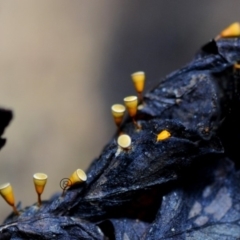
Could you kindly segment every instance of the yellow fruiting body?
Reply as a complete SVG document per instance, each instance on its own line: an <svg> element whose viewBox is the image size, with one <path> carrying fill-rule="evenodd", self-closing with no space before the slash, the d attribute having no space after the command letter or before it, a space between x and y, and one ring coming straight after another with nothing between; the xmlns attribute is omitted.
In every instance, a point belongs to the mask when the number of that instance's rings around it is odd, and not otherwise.
<svg viewBox="0 0 240 240"><path fill-rule="evenodd" d="M130 148L131 144L131 138L130 136L126 134L123 134L119 136L117 140L118 145L122 148L125 149L126 149Z"/></svg>
<svg viewBox="0 0 240 240"><path fill-rule="evenodd" d="M9 205L12 206L13 210L16 215L19 215L20 214L17 209L15 205L15 202L14 195L12 187L10 183L6 183L1 185L0 186L0 194Z"/></svg>
<svg viewBox="0 0 240 240"><path fill-rule="evenodd" d="M69 186L74 185L74 184L83 182L87 180L87 177L86 173L82 170L81 169L77 169L77 170L73 172L73 173L69 178L70 181L68 182L67 186Z"/></svg>
<svg viewBox="0 0 240 240"><path fill-rule="evenodd" d="M131 75L132 80L134 84L134 86L136 90L138 93L142 93L144 89L145 81L145 73L141 71L137 72L136 72Z"/></svg>
<svg viewBox="0 0 240 240"><path fill-rule="evenodd" d="M127 96L129 97L125 97L124 100L125 105L130 116L130 117L134 118L136 116L137 112L138 100L136 96Z"/></svg>
<svg viewBox="0 0 240 240"><path fill-rule="evenodd" d="M121 125L124 115L124 114L126 110L125 106L121 104L113 104L111 108L113 117L116 125L119 127Z"/></svg>
<svg viewBox="0 0 240 240"><path fill-rule="evenodd" d="M157 136L157 141L160 141L168 139L170 136L171 138L171 135L169 131L165 130L161 131Z"/></svg>
<svg viewBox="0 0 240 240"><path fill-rule="evenodd" d="M36 191L40 196L44 190L45 186L46 185L48 176L46 174L42 173L35 173L33 176L33 180L35 187Z"/></svg>
<svg viewBox="0 0 240 240"><path fill-rule="evenodd" d="M0 193L1 195L4 199L10 206L14 206L15 204L14 194L13 191L12 187L10 183L4 183L6 184L2 184L0 187Z"/></svg>
<svg viewBox="0 0 240 240"><path fill-rule="evenodd" d="M240 63L235 63L233 66L233 67L235 71L238 70L239 72L240 68Z"/></svg>
<svg viewBox="0 0 240 240"><path fill-rule="evenodd" d="M225 29L220 33L220 36L224 38L233 37L240 37L240 23L238 22L234 22L236 23L233 23Z"/></svg>

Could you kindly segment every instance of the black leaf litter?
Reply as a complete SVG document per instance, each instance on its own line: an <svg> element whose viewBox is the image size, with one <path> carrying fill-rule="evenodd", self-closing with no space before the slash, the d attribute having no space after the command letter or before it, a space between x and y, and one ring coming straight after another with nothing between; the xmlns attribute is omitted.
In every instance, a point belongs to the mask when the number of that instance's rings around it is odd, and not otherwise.
<svg viewBox="0 0 240 240"><path fill-rule="evenodd" d="M227 240L240 239L240 177L239 164L240 154L239 150L240 138L240 70L234 69L234 65L240 60L240 37L214 39L203 46L192 61L184 67L169 75L163 80L151 91L146 94L143 99L143 106L135 119L142 129L137 129L129 118L122 126L121 131L129 135L132 140L131 148L127 150L120 150L115 137L104 148L99 158L94 161L87 172L88 179L85 183L71 187L63 196L56 195L39 208L35 205L22 210L20 216L10 215L0 227L1 234L0 239L118 239L130 240L147 239L210 239ZM11 119L11 113L5 110L0 111L1 134ZM157 141L157 134L164 130L169 131L172 136L162 141Z"/></svg>

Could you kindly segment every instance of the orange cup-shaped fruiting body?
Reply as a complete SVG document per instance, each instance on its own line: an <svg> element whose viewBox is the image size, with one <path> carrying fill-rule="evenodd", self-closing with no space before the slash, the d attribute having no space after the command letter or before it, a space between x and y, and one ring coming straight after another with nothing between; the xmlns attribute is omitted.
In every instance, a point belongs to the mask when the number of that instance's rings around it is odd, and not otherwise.
<svg viewBox="0 0 240 240"><path fill-rule="evenodd" d="M33 175L33 179L35 187L37 193L41 195L44 190L45 186L46 185L48 176L46 174L42 173L36 173Z"/></svg>
<svg viewBox="0 0 240 240"><path fill-rule="evenodd" d="M0 193L1 195L8 204L13 207L13 211L18 215L19 215L19 212L17 210L15 206L15 202L14 195L12 187L10 183L5 183L0 186Z"/></svg>
<svg viewBox="0 0 240 240"><path fill-rule="evenodd" d="M157 136L157 141L162 141L168 139L170 136L171 138L171 135L169 131L165 130L161 131Z"/></svg>
<svg viewBox="0 0 240 240"><path fill-rule="evenodd" d="M240 62L239 64L238 62L233 65L233 70L236 71L240 71Z"/></svg>
<svg viewBox="0 0 240 240"><path fill-rule="evenodd" d="M120 127L121 124L124 116L124 114L126 110L125 106L124 106L121 104L114 104L114 106L113 104L111 108L112 112L112 115L114 119L115 123L118 126L116 127Z"/></svg>
<svg viewBox="0 0 240 240"><path fill-rule="evenodd" d="M73 172L71 176L69 177L69 181L67 185L69 187L73 185L78 183L85 182L87 180L87 176L85 172L83 170L79 169L77 169L77 170Z"/></svg>
<svg viewBox="0 0 240 240"><path fill-rule="evenodd" d="M130 117L134 118L135 117L137 113L138 99L136 96L127 96L129 97L125 97L124 100L125 105L130 116Z"/></svg>
<svg viewBox="0 0 240 240"><path fill-rule="evenodd" d="M130 149L131 147L131 140L130 136L126 134L122 134L122 135L118 137L117 142L119 146L123 149Z"/></svg>
<svg viewBox="0 0 240 240"><path fill-rule="evenodd" d="M220 37L224 38L233 37L239 37L240 35L240 23L238 22L234 22L236 23L233 23L225 29L220 33Z"/></svg>
<svg viewBox="0 0 240 240"><path fill-rule="evenodd" d="M134 84L134 86L138 94L141 96L142 93L144 89L145 81L145 73L141 71L137 72L136 72L131 75L132 80Z"/></svg>
<svg viewBox="0 0 240 240"><path fill-rule="evenodd" d="M42 173L35 173L33 176L33 180L36 192L37 192L38 196L38 204L40 207L41 203L41 194L43 193L45 186L47 182L48 176L46 174Z"/></svg>
<svg viewBox="0 0 240 240"><path fill-rule="evenodd" d="M5 183L7 184L2 184L0 187L0 193L1 195L9 205L13 206L15 205L15 201L12 187L10 184L11 183Z"/></svg>

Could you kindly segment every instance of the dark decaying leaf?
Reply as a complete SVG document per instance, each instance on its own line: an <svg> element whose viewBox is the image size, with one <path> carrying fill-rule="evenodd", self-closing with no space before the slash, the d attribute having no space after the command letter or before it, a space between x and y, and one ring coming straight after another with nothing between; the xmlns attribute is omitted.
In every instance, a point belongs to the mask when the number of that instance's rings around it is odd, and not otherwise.
<svg viewBox="0 0 240 240"><path fill-rule="evenodd" d="M212 174L213 179L207 184L202 185L202 180L204 181L201 177L193 180L194 184L185 184L185 188L178 188L163 197L161 208L154 222L147 231L146 239L230 239L237 239L240 235L240 225L239 218L240 214L239 195L240 185L239 187L240 173L234 172L234 167L231 162L226 159L220 160ZM202 173L207 174L204 170Z"/></svg>
<svg viewBox="0 0 240 240"><path fill-rule="evenodd" d="M111 219L111 223L113 224L115 231L114 230L115 238L116 239L128 239L135 240L142 239L149 226L149 223L141 221L140 221L137 219L130 219L126 218L124 219Z"/></svg>
<svg viewBox="0 0 240 240"><path fill-rule="evenodd" d="M20 217L17 223L10 224L6 230L4 234L12 239L62 239L60 240L69 239L79 239L80 236L82 240L86 239L100 240L104 239L101 230L95 225L89 222L82 220L78 218L61 216L53 216L46 214L41 214L34 217Z"/></svg>
<svg viewBox="0 0 240 240"><path fill-rule="evenodd" d="M7 127L10 122L12 118L12 112L9 110L4 109L0 109L0 135L1 137L4 132L4 129ZM6 139L2 138L0 138L0 147L1 149L4 145L6 141Z"/></svg>
<svg viewBox="0 0 240 240"><path fill-rule="evenodd" d="M136 120L142 129L136 129L130 118L122 125L122 131L130 136L132 140L131 150L124 150L119 147L115 137L107 144L99 158L94 161L87 172L88 178L85 183L71 187L63 197L58 195L43 204L40 208L33 206L22 210L21 216L10 215L0 229L1 235L0 239L120 239L128 240L150 239L229 239L240 239L240 173L239 169L240 119L239 111L240 107L240 70L233 70L233 65L240 60L240 38L229 38L225 39L212 40L200 49L193 60L185 67L172 73L163 80L151 91L144 96L143 106L139 111ZM157 135L164 130L170 131L171 137L162 141L157 141Z"/></svg>

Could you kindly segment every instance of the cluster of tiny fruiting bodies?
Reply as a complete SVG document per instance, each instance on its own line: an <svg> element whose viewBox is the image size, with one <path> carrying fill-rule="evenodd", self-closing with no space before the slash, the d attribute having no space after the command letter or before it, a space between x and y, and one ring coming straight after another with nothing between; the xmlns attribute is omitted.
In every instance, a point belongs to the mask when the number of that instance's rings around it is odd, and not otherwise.
<svg viewBox="0 0 240 240"><path fill-rule="evenodd" d="M15 200L13 191L12 187L10 183L6 183L1 185L0 186L0 193L1 195L9 205L13 207L13 211L16 215L20 214L15 205ZM38 198L38 206L40 207L42 203L41 198L41 196L44 190L48 177L45 173L35 173L33 176L33 181ZM63 189L63 192L62 197L67 188L75 184L83 182L87 180L87 176L83 170L79 169L78 169L72 173Z"/></svg>
<svg viewBox="0 0 240 240"><path fill-rule="evenodd" d="M127 109L129 115L132 119L133 123L137 129L142 129L137 123L135 119L137 112L138 108L142 106L137 103L143 104L142 94L144 89L145 79L145 72L137 72L131 75L135 88L139 96L129 96L124 98L125 106L121 104L114 104L111 108L113 117L116 125L118 129L119 135L117 141L119 147L124 150L127 150L131 148L131 136L122 133L120 127L123 120L124 114ZM33 176L33 180L35 188L38 198L38 206L41 206L42 201L41 200L41 196L44 190L47 180L48 176L44 173L35 173ZM17 209L15 205L14 195L12 187L10 183L0 185L0 193L7 203L12 207L15 214L19 215L19 211ZM69 178L63 187L63 191L62 196L64 196L65 191L71 186L77 183L83 182L87 180L87 176L83 170L77 169ZM163 130L157 137L157 141L163 140L168 138L172 135L166 130Z"/></svg>
<svg viewBox="0 0 240 240"><path fill-rule="evenodd" d="M123 98L125 106L121 104L114 104L111 108L113 117L116 125L118 129L118 137L117 142L119 147L124 150L127 150L131 148L131 138L128 134L123 134L120 127L123 120L124 114L127 108L128 113L137 129L139 130L142 128L138 124L135 119L137 112L137 110L143 107L143 99L142 94L144 89L145 79L145 72L136 72L131 75L134 86L137 92L138 96L130 96ZM13 211L16 215L20 214L15 205L14 195L12 187L10 183L7 183L0 185L0 194L11 207L12 205ZM35 188L38 198L38 206L40 206L42 202L41 200L41 196L44 190L47 180L48 176L44 173L35 173L33 176L33 180ZM62 196L64 196L64 193L67 188L75 184L83 182L87 180L87 176L83 170L77 168L69 178L66 184L63 189L63 193ZM236 22L225 29L218 35L213 39L216 41L221 38L240 37L240 23ZM168 130L162 130L157 136L156 141L161 141L167 139L172 136ZM234 70L240 70L240 64L236 63L234 66Z"/></svg>
<svg viewBox="0 0 240 240"><path fill-rule="evenodd" d="M111 108L113 117L118 130L119 138L118 136L117 142L120 148L124 149L122 150L127 150L131 148L131 137L126 134L122 134L120 126L123 120L124 115L126 110L131 118L137 130L141 130L141 127L137 122L135 118L137 114L137 110L142 108L144 103L143 102L142 94L144 89L145 81L145 73L143 72L136 72L131 75L131 76L135 89L139 97L135 96L128 96L123 99L124 103L124 105L120 104L114 104ZM165 140L166 139L170 137L172 135L166 130L162 130L157 136L157 141Z"/></svg>
<svg viewBox="0 0 240 240"><path fill-rule="evenodd" d="M138 94L138 97L136 96L130 96L126 97L123 99L125 104L125 106L120 104L114 104L112 107L112 114L114 118L115 124L117 125L119 134L118 141L117 141L119 146L123 149L129 149L131 145L131 140L130 136L121 133L120 126L124 116L125 110L127 109L129 116L132 118L133 122L137 129L141 129L141 126L138 125L135 119L135 117L137 113L137 109L141 109L143 106L143 102L142 93L144 89L145 77L145 76L144 72L136 72L131 75L134 86ZM240 25L237 21L225 29L218 35L215 37L215 41L216 41L221 38L225 38L240 37ZM171 135L169 131L167 130L162 130L157 136L157 141L161 141L166 139L170 137ZM236 63L234 66L235 71L240 69L240 64ZM138 105L138 100L139 97L139 101L140 105Z"/></svg>

